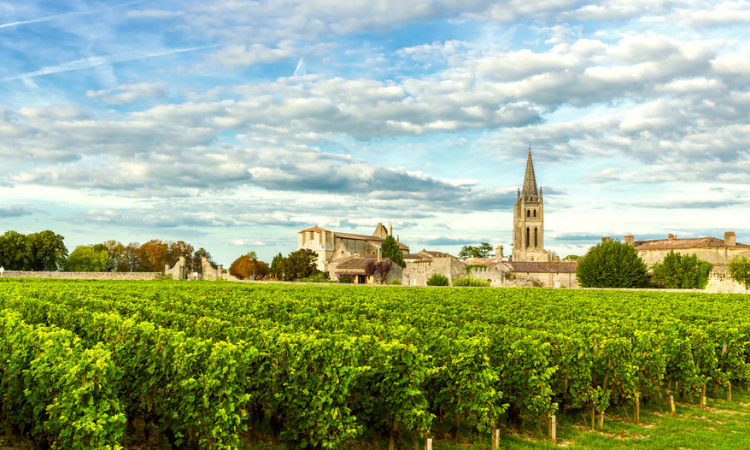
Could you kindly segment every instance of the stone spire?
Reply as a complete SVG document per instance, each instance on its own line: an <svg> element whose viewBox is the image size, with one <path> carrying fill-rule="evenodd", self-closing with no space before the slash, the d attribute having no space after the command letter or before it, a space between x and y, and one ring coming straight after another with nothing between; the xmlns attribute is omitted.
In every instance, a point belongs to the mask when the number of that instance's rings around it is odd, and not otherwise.
<svg viewBox="0 0 750 450"><path fill-rule="evenodd" d="M538 194L537 185L534 170L530 145L529 150L528 156L525 176L523 188L523 195L526 199L529 196L537 196Z"/></svg>

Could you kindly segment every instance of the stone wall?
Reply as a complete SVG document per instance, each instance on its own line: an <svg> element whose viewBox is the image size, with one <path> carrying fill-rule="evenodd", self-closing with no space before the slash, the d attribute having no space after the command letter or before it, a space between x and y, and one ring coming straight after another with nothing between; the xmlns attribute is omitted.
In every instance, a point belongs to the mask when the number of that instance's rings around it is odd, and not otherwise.
<svg viewBox="0 0 750 450"><path fill-rule="evenodd" d="M743 256L750 257L750 250L743 247L716 247L712 248L699 248L677 249L673 251L682 255L691 255L696 254L699 259L706 261L714 265L727 265L736 256ZM644 262L650 266L657 262L662 262L666 255L672 250L669 249L663 250L653 250L639 251Z"/></svg>
<svg viewBox="0 0 750 450"><path fill-rule="evenodd" d="M202 273L200 277L201 280L207 280L211 281L225 278L224 277L223 270L223 265L217 265L215 269L209 261L208 263L207 257L202 257Z"/></svg>
<svg viewBox="0 0 750 450"><path fill-rule="evenodd" d="M492 287L527 286L527 285L548 287L549 288L579 288L575 273L531 273L509 272L505 265L499 264L492 268L474 268L470 271L470 275L490 281Z"/></svg>
<svg viewBox="0 0 750 450"><path fill-rule="evenodd" d="M172 280L183 280L188 278L188 274L186 268L185 257L179 257L178 261L172 269L168 263L165 267L165 275L171 275Z"/></svg>
<svg viewBox="0 0 750 450"><path fill-rule="evenodd" d="M54 272L32 271L5 271L3 277L38 278L67 279L81 279L104 280L151 280L160 279L165 275L160 272Z"/></svg>

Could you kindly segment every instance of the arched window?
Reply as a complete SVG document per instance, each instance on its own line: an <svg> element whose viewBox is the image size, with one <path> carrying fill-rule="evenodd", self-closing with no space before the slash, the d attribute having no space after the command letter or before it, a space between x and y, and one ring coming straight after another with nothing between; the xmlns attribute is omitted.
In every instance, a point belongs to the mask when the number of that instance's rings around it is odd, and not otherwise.
<svg viewBox="0 0 750 450"><path fill-rule="evenodd" d="M534 261L534 257L531 257L530 260L531 261L533 262Z"/></svg>
<svg viewBox="0 0 750 450"><path fill-rule="evenodd" d="M526 248L529 248L530 244L530 229L531 228L527 227L526 234Z"/></svg>
<svg viewBox="0 0 750 450"><path fill-rule="evenodd" d="M538 230L539 229L535 228L534 235L534 247L537 248L538 248Z"/></svg>
<svg viewBox="0 0 750 450"><path fill-rule="evenodd" d="M534 210L533 215L533 217L536 217L537 216L537 212L538 211Z"/></svg>
<svg viewBox="0 0 750 450"><path fill-rule="evenodd" d="M530 217L531 215L531 214L530 210L527 210L527 217Z"/></svg>

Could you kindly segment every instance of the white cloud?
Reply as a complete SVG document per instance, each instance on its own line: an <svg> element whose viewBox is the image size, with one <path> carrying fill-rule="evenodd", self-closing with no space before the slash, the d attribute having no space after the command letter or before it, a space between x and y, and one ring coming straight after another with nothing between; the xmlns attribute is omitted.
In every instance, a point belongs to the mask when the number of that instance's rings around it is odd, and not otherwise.
<svg viewBox="0 0 750 450"><path fill-rule="evenodd" d="M106 104L117 104L134 103L143 99L158 97L164 97L167 95L169 86L167 82L161 81L157 82L147 82L121 85L111 89L95 91L87 91L86 96L92 98L101 98Z"/></svg>

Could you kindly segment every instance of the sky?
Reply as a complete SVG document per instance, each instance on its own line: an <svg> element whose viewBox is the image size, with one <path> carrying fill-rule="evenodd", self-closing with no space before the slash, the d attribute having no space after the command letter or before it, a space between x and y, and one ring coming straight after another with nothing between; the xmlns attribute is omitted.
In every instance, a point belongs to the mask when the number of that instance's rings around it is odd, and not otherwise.
<svg viewBox="0 0 750 450"><path fill-rule="evenodd" d="M67 249L111 239L142 243L151 239L182 240L206 249L225 266L252 249L264 260L296 250L298 231L317 225L335 231L372 234L378 222L393 224L394 233L415 252L423 248L457 253L461 246L487 242L511 250L513 207L531 145L538 184L544 188L545 247L562 255L583 253L603 236L645 239L715 236L735 230L738 242L750 243L750 1L620 0L593 3L575 0L260 0L176 1L0 0L0 229L28 233L50 229L65 236Z"/></svg>

